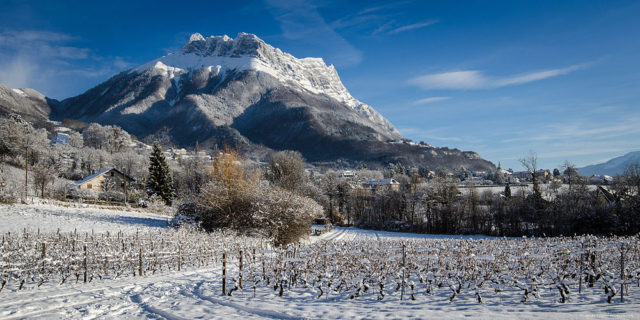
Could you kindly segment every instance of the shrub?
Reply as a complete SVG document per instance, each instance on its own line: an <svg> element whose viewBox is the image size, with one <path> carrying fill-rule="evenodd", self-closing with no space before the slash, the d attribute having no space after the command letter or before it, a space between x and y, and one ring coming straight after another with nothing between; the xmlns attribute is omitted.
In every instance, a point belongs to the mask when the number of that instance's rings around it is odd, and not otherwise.
<svg viewBox="0 0 640 320"><path fill-rule="evenodd" d="M280 246L297 241L309 233L313 219L322 215L322 207L313 200L303 196L297 195L291 191L277 187L272 187L258 176L248 174L236 152L227 150L214 160L214 164L210 171L211 181L201 188L200 196L195 201L181 205L172 223L177 224L197 224L205 230L210 231L221 228L228 228L243 232L260 232L272 238L275 245Z"/></svg>

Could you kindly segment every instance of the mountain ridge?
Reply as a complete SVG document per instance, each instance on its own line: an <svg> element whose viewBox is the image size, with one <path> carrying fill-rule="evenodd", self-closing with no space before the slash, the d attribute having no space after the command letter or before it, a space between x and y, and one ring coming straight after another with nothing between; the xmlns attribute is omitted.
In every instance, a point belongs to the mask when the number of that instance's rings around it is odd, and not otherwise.
<svg viewBox="0 0 640 320"><path fill-rule="evenodd" d="M578 168L578 172L582 175L589 176L596 174L601 175L608 175L613 176L623 174L629 165L634 164L640 164L640 151L633 151L625 154L621 156L613 158L605 162L601 163Z"/></svg>
<svg viewBox="0 0 640 320"><path fill-rule="evenodd" d="M82 94L64 100L52 110L52 118L59 120L67 118L107 125L117 125L140 138L151 138L166 133L177 146L192 146L197 143L202 147L229 145L250 149L298 150L310 161L328 161L343 160L373 164L400 163L434 169L440 167L452 169L463 167L474 170L490 170L496 168L493 164L483 159L476 153L409 143L390 122L371 107L355 99L343 85L334 67L326 65L321 58L297 58L267 44L255 35L240 32L235 39L225 36L211 36L206 38L199 34L193 34L182 49L116 75Z"/></svg>

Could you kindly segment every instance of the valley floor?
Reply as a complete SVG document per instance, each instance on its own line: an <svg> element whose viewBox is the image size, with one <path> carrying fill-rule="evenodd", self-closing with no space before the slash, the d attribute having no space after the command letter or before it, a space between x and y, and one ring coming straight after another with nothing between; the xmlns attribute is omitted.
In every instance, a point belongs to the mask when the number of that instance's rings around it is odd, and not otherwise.
<svg viewBox="0 0 640 320"><path fill-rule="evenodd" d="M401 300L398 294L390 294L380 302L372 293L353 300L343 296L323 296L317 300L317 293L312 290L287 291L283 297L278 296L278 292L266 287L258 288L255 293L247 282L243 290L236 291L232 297L220 295L221 265L214 267L115 280L95 280L87 284L66 284L46 283L40 287L31 286L19 291L5 288L0 294L0 319L228 319L234 317L253 319L327 319L350 318L385 319L457 319L462 318L485 319L637 319L640 312L640 289L633 285L623 304L615 297L615 303L607 304L603 294L586 290L582 295L572 292L567 303L559 304L557 292L541 292L540 298L524 303L519 302L522 293L508 290L497 295L487 296L480 305L471 292L461 294L450 303L446 290L436 291L435 295L416 294L416 300ZM51 205L18 205L14 206L0 206L0 217L3 221L0 232L18 232L25 229L53 232L62 227L67 231L77 228L78 232L119 232L151 231L166 228L166 217L152 214L93 208L64 208ZM362 240L379 241L419 239L457 239L463 236L422 235L372 231L349 228L338 228L309 240L312 242L358 241ZM484 239L488 237L478 236L470 238Z"/></svg>

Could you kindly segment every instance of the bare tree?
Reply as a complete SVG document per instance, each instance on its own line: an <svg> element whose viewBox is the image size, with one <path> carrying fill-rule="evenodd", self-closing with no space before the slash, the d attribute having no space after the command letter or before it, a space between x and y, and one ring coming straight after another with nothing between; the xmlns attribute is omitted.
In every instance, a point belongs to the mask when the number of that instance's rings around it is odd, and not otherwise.
<svg viewBox="0 0 640 320"><path fill-rule="evenodd" d="M286 151L277 152L271 155L269 170L266 175L267 179L276 186L292 191L294 191L306 183L306 177L304 171L304 160L299 152L295 151L285 150Z"/></svg>
<svg viewBox="0 0 640 320"><path fill-rule="evenodd" d="M624 173L625 178L630 188L634 191L636 195L640 195L640 164L638 163L629 164Z"/></svg>
<svg viewBox="0 0 640 320"><path fill-rule="evenodd" d="M54 182L56 174L55 173L55 168L47 163L43 162L39 162L30 169L33 175L33 181L35 185L36 189L40 191L40 196L44 197L45 190L48 185Z"/></svg>
<svg viewBox="0 0 640 320"><path fill-rule="evenodd" d="M537 155L534 151L530 151L530 153L524 157L518 160L524 168L530 173L532 177L533 185L534 196L538 199L542 198L542 195L539 183L537 177L538 166Z"/></svg>
<svg viewBox="0 0 640 320"><path fill-rule="evenodd" d="M579 174L575 165L567 160L567 162L566 160L562 166L561 166L563 170L563 174L566 176L568 184L569 184L569 190L573 190L573 185L580 182L580 178Z"/></svg>

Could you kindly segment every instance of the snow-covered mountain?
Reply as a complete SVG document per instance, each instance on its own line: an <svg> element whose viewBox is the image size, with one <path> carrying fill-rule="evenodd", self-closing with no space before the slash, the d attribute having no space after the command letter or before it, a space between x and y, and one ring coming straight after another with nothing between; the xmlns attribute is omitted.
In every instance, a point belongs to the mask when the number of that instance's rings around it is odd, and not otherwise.
<svg viewBox="0 0 640 320"><path fill-rule="evenodd" d="M180 50L119 74L78 96L64 100L54 114L55 118L72 118L84 121L118 125L140 138L161 133L169 135L177 145L190 146L198 142L201 146L229 144L234 145L258 145L277 150L288 149L298 150L308 159L314 161L334 160L342 158L351 160L385 162L391 161L424 162L447 167L489 168L493 165L472 152L463 153L455 150L411 146L395 143L403 139L392 124L371 107L355 99L343 85L334 67L328 66L319 58L300 59L271 46L253 34L241 33L234 39L227 36L212 36L205 38L199 34L192 35L187 44Z"/></svg>
<svg viewBox="0 0 640 320"><path fill-rule="evenodd" d="M577 170L582 175L586 176L590 176L595 174L602 175L608 175L613 176L624 173L628 166L632 164L640 164L640 151L636 151L634 152L630 152L622 156L614 158L603 163L586 166Z"/></svg>
<svg viewBox="0 0 640 320"><path fill-rule="evenodd" d="M49 99L39 92L33 89L25 88L17 89L13 89L0 83L0 116L5 116L9 114L18 114L30 121L43 121L48 119L51 112L51 104L57 103L57 101Z"/></svg>

